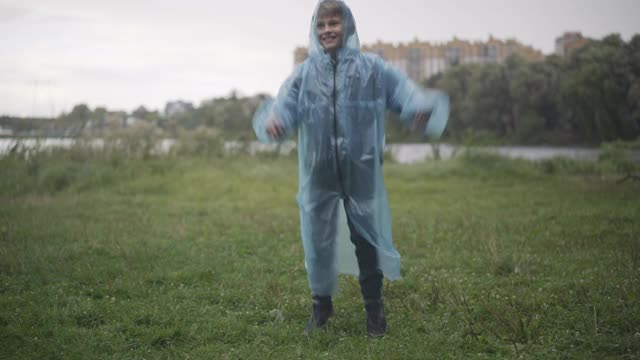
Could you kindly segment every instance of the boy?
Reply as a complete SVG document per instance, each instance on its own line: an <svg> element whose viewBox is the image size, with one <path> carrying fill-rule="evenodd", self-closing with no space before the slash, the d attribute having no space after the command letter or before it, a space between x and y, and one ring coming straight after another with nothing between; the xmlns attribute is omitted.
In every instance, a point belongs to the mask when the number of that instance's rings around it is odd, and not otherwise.
<svg viewBox="0 0 640 360"><path fill-rule="evenodd" d="M338 264L339 219L345 215L351 241L355 247L354 263L357 257L359 281L367 315L366 328L370 336L379 337L385 335L386 323L381 291L383 275L392 280L400 278L400 256L392 243L390 211L382 174L384 146L385 113L387 108L400 113L404 122L413 122L413 127L432 137L440 136L448 119L449 104L447 96L438 91L421 89L404 75L391 67L376 55L361 53L354 19L349 8L341 0L323 0L318 3L312 21L310 33L309 57L293 73L281 88L275 100L263 103L254 116L254 129L259 139L265 142L282 141L293 129L298 129L299 188L297 199L300 210L301 229L307 273L313 301L311 315L304 332L306 336L325 324L333 313L332 296L336 293L338 272L346 273L349 264ZM428 112L430 117L426 128L425 123Z"/></svg>

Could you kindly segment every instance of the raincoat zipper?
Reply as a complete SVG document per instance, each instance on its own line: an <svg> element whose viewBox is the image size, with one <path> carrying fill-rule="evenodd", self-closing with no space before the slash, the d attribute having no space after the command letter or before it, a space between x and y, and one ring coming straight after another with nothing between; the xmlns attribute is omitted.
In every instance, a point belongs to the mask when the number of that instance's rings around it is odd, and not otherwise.
<svg viewBox="0 0 640 360"><path fill-rule="evenodd" d="M332 59L333 73L333 95L332 93L333 101L333 122L334 128L335 148L334 146L338 180L340 187L342 198L346 198L346 194L345 194L342 174L339 157L338 136L337 113L336 103L337 99L336 92L336 83L337 61Z"/></svg>

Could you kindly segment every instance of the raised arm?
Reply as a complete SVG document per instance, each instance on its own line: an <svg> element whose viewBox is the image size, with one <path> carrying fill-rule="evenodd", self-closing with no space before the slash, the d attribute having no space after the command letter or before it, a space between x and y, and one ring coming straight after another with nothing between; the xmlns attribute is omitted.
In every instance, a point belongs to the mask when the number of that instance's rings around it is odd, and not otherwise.
<svg viewBox="0 0 640 360"><path fill-rule="evenodd" d="M254 115L253 120L253 125L254 131L257 137L261 142L267 143L282 142L298 125L298 96L300 87L302 70L302 65L299 65L288 79L281 86L275 99L270 98L263 101Z"/></svg>
<svg viewBox="0 0 640 360"><path fill-rule="evenodd" d="M415 131L420 132L427 137L432 139L439 138L442 134L448 121L449 111L449 98L444 92L433 89L426 89L421 87L407 77L407 76L384 61L380 60L383 69L387 107L391 110L400 114L400 117L405 126L411 126ZM426 116L429 112L430 115L425 127Z"/></svg>

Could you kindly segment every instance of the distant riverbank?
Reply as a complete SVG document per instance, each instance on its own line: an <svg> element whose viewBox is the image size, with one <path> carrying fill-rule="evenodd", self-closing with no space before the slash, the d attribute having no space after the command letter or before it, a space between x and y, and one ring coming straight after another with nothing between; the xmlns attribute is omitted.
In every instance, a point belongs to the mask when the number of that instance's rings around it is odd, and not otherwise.
<svg viewBox="0 0 640 360"><path fill-rule="evenodd" d="M465 147L460 145L444 144L435 145L422 143L397 143L387 145L386 150L394 161L405 164L415 163L437 158L444 160L450 159L461 151L468 149L475 151L487 151L511 158L519 158L534 161L556 158L565 158L577 160L597 161L603 151L599 148L572 147L532 146L499 146L477 147ZM0 155L6 154L17 145L24 150L28 150L56 148L70 148L78 141L73 138L0 138ZM278 151L282 154L288 154L295 150L297 144L293 141L287 141L279 145L271 144L263 144L256 141L245 143L237 141L226 141L223 146L226 152L246 151L252 155L261 152L269 152ZM165 138L158 140L154 147L154 152L161 154L169 153L177 143L176 139ZM104 147L105 142L102 138L88 140L87 144L92 147L99 148ZM634 150L629 153L632 160L640 163L640 150Z"/></svg>

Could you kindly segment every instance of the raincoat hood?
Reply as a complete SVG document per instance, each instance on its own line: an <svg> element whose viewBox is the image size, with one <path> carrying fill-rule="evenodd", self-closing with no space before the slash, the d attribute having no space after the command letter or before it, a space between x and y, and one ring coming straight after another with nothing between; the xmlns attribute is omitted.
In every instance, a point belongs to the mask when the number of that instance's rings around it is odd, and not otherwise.
<svg viewBox="0 0 640 360"><path fill-rule="evenodd" d="M351 54L360 52L360 44L354 17L349 7L342 1L338 1L342 8L343 30L344 28L343 35L342 47L338 52L338 57L345 53L349 53ZM318 18L318 12L321 4L327 0L320 0L316 6L310 26L309 38L309 45L308 50L309 56L318 56L326 54L320 42L316 26Z"/></svg>

